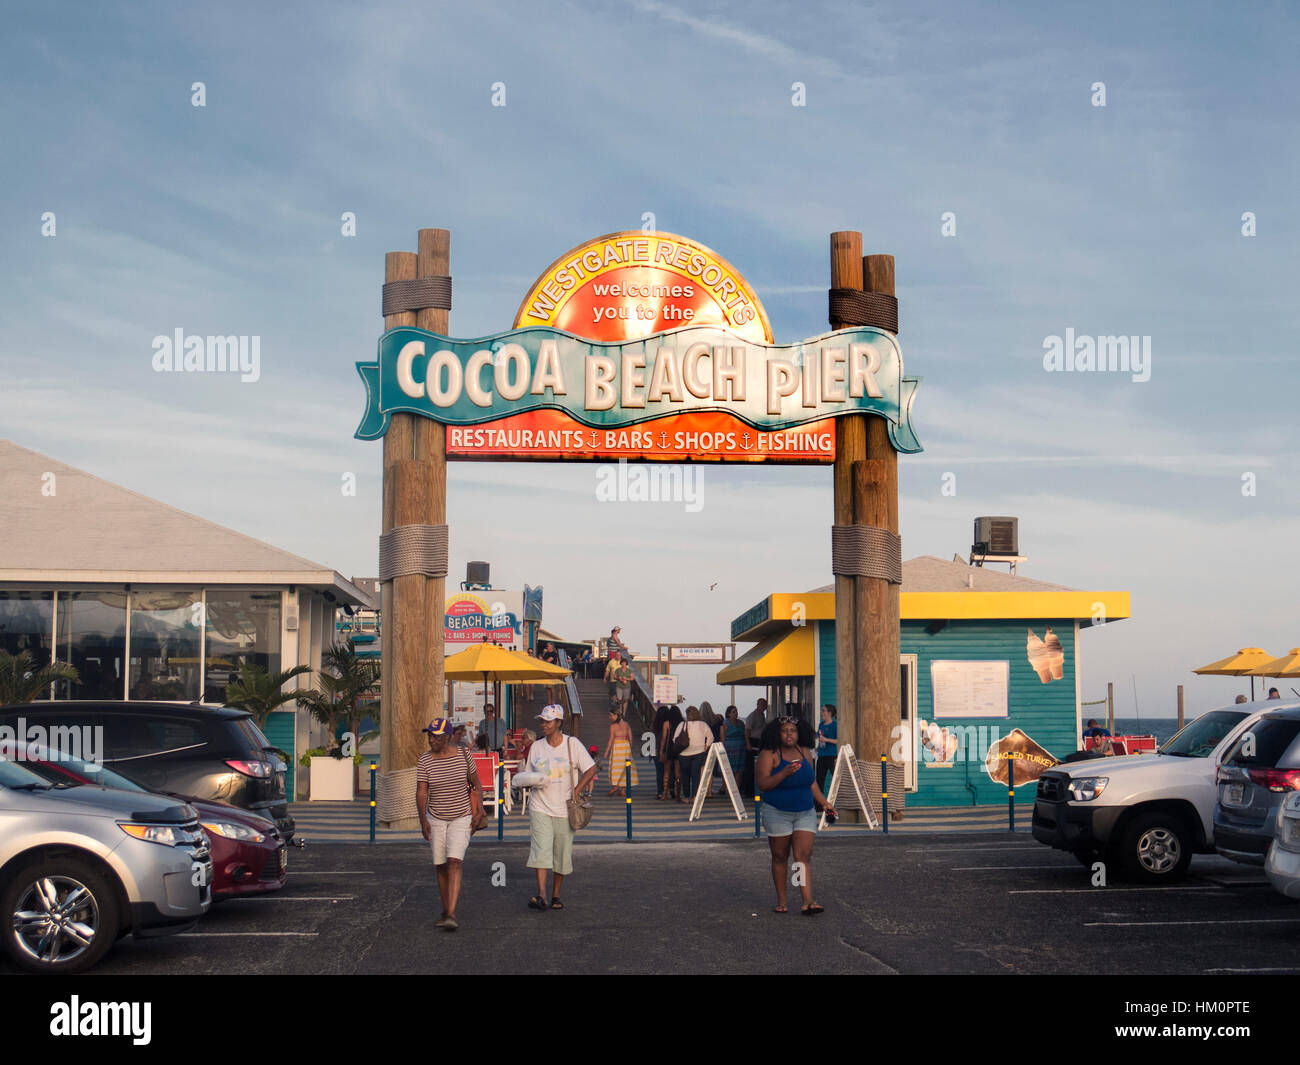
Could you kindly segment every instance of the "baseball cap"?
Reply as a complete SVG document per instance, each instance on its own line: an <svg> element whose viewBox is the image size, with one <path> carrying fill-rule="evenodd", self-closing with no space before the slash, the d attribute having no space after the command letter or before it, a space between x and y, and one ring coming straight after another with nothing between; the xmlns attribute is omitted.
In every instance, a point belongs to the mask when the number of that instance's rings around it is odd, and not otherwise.
<svg viewBox="0 0 1300 1065"><path fill-rule="evenodd" d="M565 713L564 708L556 703L545 706L538 716L539 719L545 721L556 721L563 720Z"/></svg>
<svg viewBox="0 0 1300 1065"><path fill-rule="evenodd" d="M434 735L447 735L451 730L451 724L449 719L445 718L433 718L427 727L421 731Z"/></svg>

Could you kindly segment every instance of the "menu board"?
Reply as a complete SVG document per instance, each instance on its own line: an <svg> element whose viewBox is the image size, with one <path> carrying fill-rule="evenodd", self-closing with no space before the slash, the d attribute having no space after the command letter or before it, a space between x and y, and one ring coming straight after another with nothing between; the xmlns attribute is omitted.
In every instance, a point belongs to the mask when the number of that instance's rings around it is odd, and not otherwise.
<svg viewBox="0 0 1300 1065"><path fill-rule="evenodd" d="M1004 718L1008 716L1008 695L1009 661L965 660L936 660L931 662L931 678L933 718Z"/></svg>
<svg viewBox="0 0 1300 1065"><path fill-rule="evenodd" d="M678 698L678 676L670 674L656 674L653 679L653 700L656 705L676 705Z"/></svg>

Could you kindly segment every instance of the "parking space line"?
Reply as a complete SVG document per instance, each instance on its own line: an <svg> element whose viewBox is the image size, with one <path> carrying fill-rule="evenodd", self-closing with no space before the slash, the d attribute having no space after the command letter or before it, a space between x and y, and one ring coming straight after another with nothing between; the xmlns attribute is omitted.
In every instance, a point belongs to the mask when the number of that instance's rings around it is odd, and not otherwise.
<svg viewBox="0 0 1300 1065"><path fill-rule="evenodd" d="M341 901L354 900L357 896L349 895L310 897L278 896L272 893L266 895L248 896L238 896L222 901L227 902L241 901L254 902L308 902Z"/></svg>
<svg viewBox="0 0 1300 1065"><path fill-rule="evenodd" d="M1005 866L967 867L953 867L948 871L990 871L1013 870L1054 869L1080 869L1078 866L1061 863L1056 865Z"/></svg>
<svg viewBox="0 0 1300 1065"><path fill-rule="evenodd" d="M1104 894L1122 892L1140 892L1149 893L1203 891L1224 892L1223 888L1208 886L1188 886L1186 887L1130 887L1116 888L1104 887L1061 889L1023 889L1009 890L1007 894L1043 894L1066 893L1081 893Z"/></svg>
<svg viewBox="0 0 1300 1065"><path fill-rule="evenodd" d="M1300 923L1300 917L1290 919L1255 919L1233 920L1190 920L1166 921L1110 922L1086 922L1083 927L1132 927L1226 925L1295 923Z"/></svg>
<svg viewBox="0 0 1300 1065"><path fill-rule="evenodd" d="M265 932L209 932L181 933L175 938L201 938L224 937L314 937L318 936L319 932L298 932L269 931Z"/></svg>
<svg viewBox="0 0 1300 1065"><path fill-rule="evenodd" d="M1213 968L1202 971L1207 974L1232 974L1300 972L1300 967L1266 967L1264 968Z"/></svg>
<svg viewBox="0 0 1300 1065"><path fill-rule="evenodd" d="M373 871L367 870L359 871L345 870L318 870L304 869L300 867L295 867L295 872L300 875L375 875Z"/></svg>

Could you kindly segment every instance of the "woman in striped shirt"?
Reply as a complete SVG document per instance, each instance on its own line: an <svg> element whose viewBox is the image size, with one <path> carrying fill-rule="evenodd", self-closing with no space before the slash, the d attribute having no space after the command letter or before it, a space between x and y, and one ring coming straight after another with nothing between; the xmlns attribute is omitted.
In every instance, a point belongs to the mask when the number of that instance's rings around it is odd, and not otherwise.
<svg viewBox="0 0 1300 1065"><path fill-rule="evenodd" d="M452 932L458 928L455 912L462 881L462 864L471 835L473 818L482 804L481 788L473 762L466 751L450 742L451 724L447 718L435 718L424 731L428 734L429 750L422 754L417 763L417 807L424 837L431 845L443 910L436 926Z"/></svg>

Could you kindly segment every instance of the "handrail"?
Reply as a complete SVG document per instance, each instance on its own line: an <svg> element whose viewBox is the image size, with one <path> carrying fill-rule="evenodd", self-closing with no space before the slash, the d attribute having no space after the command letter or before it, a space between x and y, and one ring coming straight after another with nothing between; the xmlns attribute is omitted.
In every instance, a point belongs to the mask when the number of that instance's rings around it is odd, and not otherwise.
<svg viewBox="0 0 1300 1065"><path fill-rule="evenodd" d="M566 649L560 648L557 655L557 662L562 668L571 669L564 682L571 721L573 707L581 705L574 677Z"/></svg>

